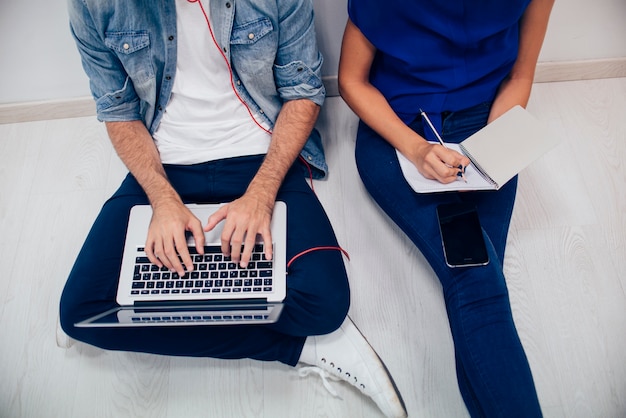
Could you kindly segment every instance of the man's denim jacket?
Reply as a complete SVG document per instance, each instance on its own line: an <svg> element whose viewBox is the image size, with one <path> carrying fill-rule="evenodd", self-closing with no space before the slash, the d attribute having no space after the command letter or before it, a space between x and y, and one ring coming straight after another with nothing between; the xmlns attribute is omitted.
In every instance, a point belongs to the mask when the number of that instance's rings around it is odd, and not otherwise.
<svg viewBox="0 0 626 418"><path fill-rule="evenodd" d="M98 119L102 121L118 121L143 120L151 134L156 130L170 97L175 75L177 51L175 0L68 0L71 31L77 44L96 104ZM210 13L215 39L232 66L234 85L251 110L262 116L269 125L273 126L284 101L296 99L309 99L321 106L326 94L321 78L322 57L317 48L311 0L210 0ZM302 152L304 159L312 166L314 178L323 177L327 170L319 133L314 130Z"/></svg>

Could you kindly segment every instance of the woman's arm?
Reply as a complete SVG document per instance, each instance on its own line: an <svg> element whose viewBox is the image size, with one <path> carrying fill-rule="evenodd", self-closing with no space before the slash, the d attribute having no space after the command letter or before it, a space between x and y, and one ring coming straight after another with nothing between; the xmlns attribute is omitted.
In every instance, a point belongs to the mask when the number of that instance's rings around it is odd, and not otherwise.
<svg viewBox="0 0 626 418"><path fill-rule="evenodd" d="M530 97L536 66L541 48L544 40L551 11L555 0L532 0L525 12L520 23L520 36L518 57L508 78L502 83L491 110L489 123L516 105L526 106Z"/></svg>
<svg viewBox="0 0 626 418"><path fill-rule="evenodd" d="M350 107L366 124L380 135L416 165L419 171L427 178L436 179L443 183L449 183L457 180L458 169L451 167L465 166L469 165L469 160L462 155L438 145L431 144L407 126L395 113L382 93L369 82L370 69L376 53L376 49L352 22L348 20L343 38L339 68L339 89L342 97Z"/></svg>

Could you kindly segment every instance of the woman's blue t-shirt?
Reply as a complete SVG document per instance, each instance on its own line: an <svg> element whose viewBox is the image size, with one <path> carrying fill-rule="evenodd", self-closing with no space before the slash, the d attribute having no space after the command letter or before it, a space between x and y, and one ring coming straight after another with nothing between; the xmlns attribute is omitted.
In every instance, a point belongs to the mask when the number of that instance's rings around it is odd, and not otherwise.
<svg viewBox="0 0 626 418"><path fill-rule="evenodd" d="M517 57L519 37L519 22L530 0L449 0L441 1L389 0L348 0L348 11L350 19L377 49L370 75L370 82L382 92L398 115L407 123L416 118L420 108L433 114L464 109L483 102L493 100L499 86L509 73Z"/></svg>

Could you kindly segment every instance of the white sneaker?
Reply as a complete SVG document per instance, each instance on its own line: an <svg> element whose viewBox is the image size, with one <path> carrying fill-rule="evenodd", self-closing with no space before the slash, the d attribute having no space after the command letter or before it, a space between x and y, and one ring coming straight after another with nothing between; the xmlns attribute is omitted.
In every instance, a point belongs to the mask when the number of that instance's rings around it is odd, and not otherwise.
<svg viewBox="0 0 626 418"><path fill-rule="evenodd" d="M61 326L59 317L57 317L56 334L56 343L59 348L67 349L71 348L74 344L75 340L70 337L66 335Z"/></svg>
<svg viewBox="0 0 626 418"><path fill-rule="evenodd" d="M367 396L371 397L386 417L400 418L408 416L403 401L385 365L348 316L339 329L330 334L319 336L307 337L300 362L312 365L308 367L300 367L299 372L300 376L304 377L313 372L320 375L327 390L334 396L338 396L336 392L331 386L327 379L336 380L343 380L349 383ZM315 353L314 359L312 353Z"/></svg>

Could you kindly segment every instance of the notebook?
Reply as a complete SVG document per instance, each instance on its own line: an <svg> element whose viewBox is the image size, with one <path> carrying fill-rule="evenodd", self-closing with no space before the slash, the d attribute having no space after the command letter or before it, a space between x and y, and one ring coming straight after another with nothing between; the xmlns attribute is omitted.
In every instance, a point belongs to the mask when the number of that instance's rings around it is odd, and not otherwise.
<svg viewBox="0 0 626 418"><path fill-rule="evenodd" d="M446 143L447 147L465 155L470 159L471 165L466 168L465 175L467 182L460 180L447 184L443 184L435 180L427 179L421 175L417 169L409 160L396 150L402 172L409 185L418 193L426 193L465 190L498 190L512 178L533 162L558 144L559 138L551 133L545 126L522 107L516 106L459 144Z"/></svg>
<svg viewBox="0 0 626 418"><path fill-rule="evenodd" d="M176 273L152 264L147 258L144 246L152 212L151 205L138 205L131 209L124 249L116 299L119 306L76 324L77 327L175 326L260 324L277 322L283 307L282 303L286 295L286 206L284 202L276 202L271 225L273 253L272 260L266 260L263 254L265 244L258 239L249 266L242 268L220 252L220 237L224 222L205 234L205 255L199 254L192 237L188 237L188 245L195 269L181 277ZM188 204L188 208L203 222L223 204Z"/></svg>

